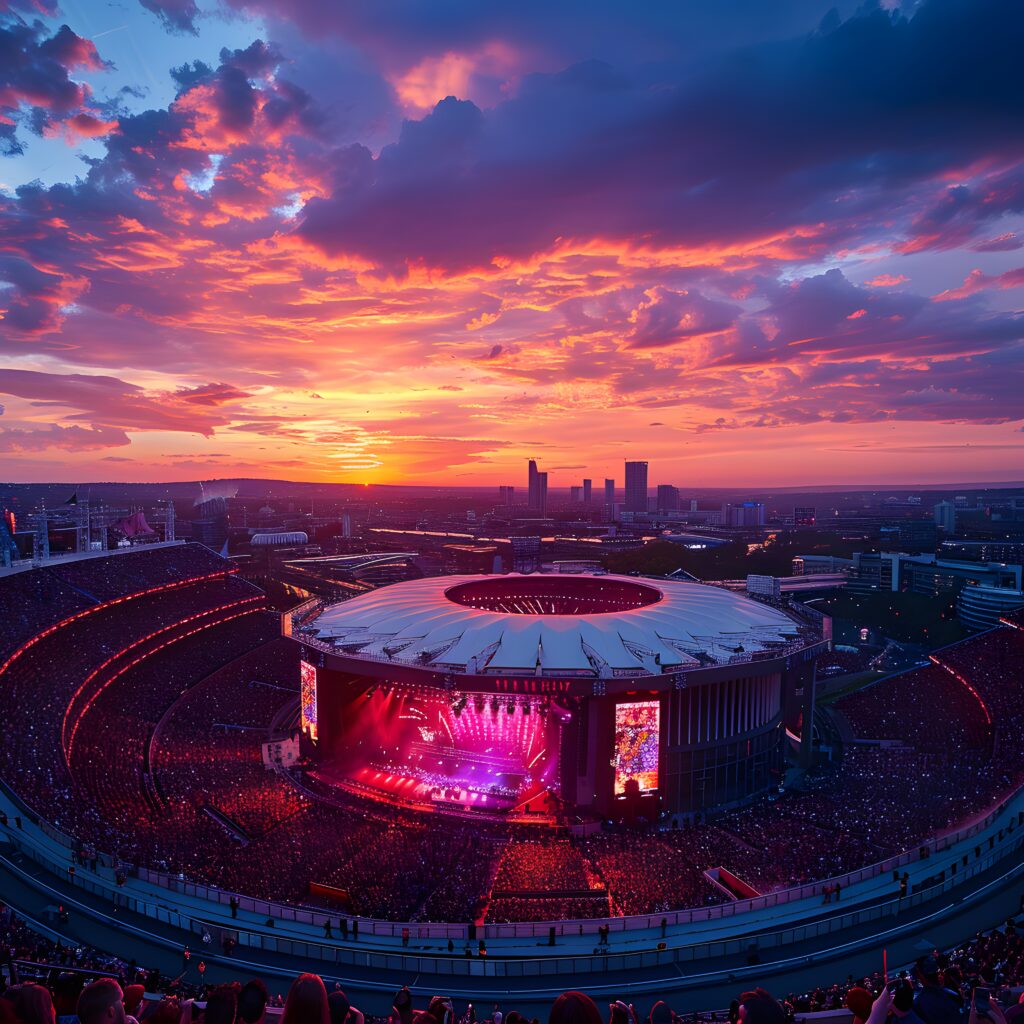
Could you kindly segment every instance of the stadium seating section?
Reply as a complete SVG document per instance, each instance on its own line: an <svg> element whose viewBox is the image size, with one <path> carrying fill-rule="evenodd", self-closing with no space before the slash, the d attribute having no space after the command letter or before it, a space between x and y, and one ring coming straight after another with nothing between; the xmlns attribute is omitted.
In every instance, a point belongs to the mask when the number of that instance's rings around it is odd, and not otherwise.
<svg viewBox="0 0 1024 1024"><path fill-rule="evenodd" d="M827 711L843 737L840 757L808 773L796 787L710 821L652 833L609 828L583 838L552 828L423 816L301 782L263 763L261 745L293 728L297 703L297 650L280 632L259 591L230 571L230 564L199 545L189 544L44 568L0 578L0 688L4 695L0 776L25 804L83 843L133 864L167 870L264 899L307 901L311 881L345 890L350 914L391 919L495 922L660 913L724 900L704 871L724 866L761 892L843 873L883 859L988 808L1024 778L1024 688L1024 631L1014 621L935 653L928 664L841 699Z"/></svg>

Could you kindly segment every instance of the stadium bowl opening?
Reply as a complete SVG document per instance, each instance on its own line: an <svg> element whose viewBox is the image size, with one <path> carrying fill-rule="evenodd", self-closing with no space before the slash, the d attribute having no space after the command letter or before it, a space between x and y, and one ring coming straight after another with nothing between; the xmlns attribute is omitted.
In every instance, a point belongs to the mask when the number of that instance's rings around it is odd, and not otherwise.
<svg viewBox="0 0 1024 1024"><path fill-rule="evenodd" d="M595 577L555 577L525 576L481 579L458 584L444 591L447 600L465 607L507 614L540 615L594 615L616 613L650 606L662 600L662 592L656 587L630 581Z"/></svg>

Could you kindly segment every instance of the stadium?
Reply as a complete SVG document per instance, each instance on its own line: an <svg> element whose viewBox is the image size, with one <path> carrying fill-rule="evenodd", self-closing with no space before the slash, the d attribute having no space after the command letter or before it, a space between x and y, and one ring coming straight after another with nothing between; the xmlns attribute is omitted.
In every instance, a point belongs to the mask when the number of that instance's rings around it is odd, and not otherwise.
<svg viewBox="0 0 1024 1024"><path fill-rule="evenodd" d="M304 627L302 725L304 749L322 765L317 778L411 806L540 816L562 807L609 818L644 813L651 821L668 812L674 820L748 801L781 777L787 742L798 754L813 713L813 661L824 643L809 625L729 591L683 582L657 583L612 576L509 576L432 578L397 584L324 610Z"/></svg>
<svg viewBox="0 0 1024 1024"><path fill-rule="evenodd" d="M892 963L912 963L923 934L949 946L975 931L973 911L997 920L1016 907L1024 827L1021 678L1024 638L1019 616L932 655L927 662L833 701L815 700L815 666L827 640L795 613L695 583L597 575L437 577L388 586L339 604L278 608L229 561L198 544L170 543L61 559L0 575L0 686L5 696L0 759L0 877L41 943L125 942L173 978L189 945L224 979L246 969L275 979L312 964L372 1006L405 981L472 999L513 992L521 1007L549 1006L553 992L576 985L594 993L670 992L678 1005L707 1008L748 977L801 988L868 971L884 932Z"/></svg>

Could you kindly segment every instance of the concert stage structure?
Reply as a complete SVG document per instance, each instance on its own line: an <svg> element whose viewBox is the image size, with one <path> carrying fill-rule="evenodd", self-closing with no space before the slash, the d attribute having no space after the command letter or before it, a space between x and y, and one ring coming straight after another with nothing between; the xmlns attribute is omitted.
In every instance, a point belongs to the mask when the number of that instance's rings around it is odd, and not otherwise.
<svg viewBox="0 0 1024 1024"><path fill-rule="evenodd" d="M818 630L784 611L714 586L616 576L504 575L437 577L395 584L327 608L301 628L301 717L303 753L316 764L315 779L409 806L471 813L537 815L559 809L609 817L666 815L677 818L743 803L778 781L787 755L806 764L810 756L814 695L814 659L826 644Z"/></svg>

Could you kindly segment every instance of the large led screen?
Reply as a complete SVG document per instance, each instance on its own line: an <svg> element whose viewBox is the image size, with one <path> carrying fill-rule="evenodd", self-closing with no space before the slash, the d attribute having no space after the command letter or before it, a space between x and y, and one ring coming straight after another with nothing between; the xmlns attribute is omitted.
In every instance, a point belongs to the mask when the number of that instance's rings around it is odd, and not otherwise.
<svg viewBox="0 0 1024 1024"><path fill-rule="evenodd" d="M617 704L615 708L615 726L614 789L615 795L622 795L629 780L636 779L642 792L650 792L658 789L660 702L656 701Z"/></svg>
<svg viewBox="0 0 1024 1024"><path fill-rule="evenodd" d="M308 735L312 741L316 741L318 737L317 722L317 672L315 666L302 660L300 664L300 687L301 725L302 731Z"/></svg>

